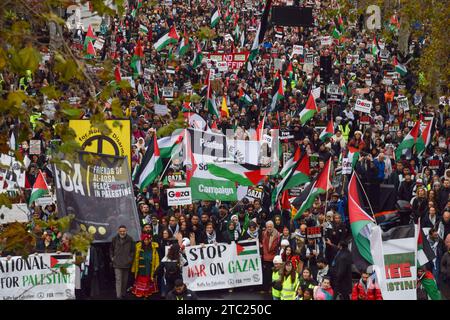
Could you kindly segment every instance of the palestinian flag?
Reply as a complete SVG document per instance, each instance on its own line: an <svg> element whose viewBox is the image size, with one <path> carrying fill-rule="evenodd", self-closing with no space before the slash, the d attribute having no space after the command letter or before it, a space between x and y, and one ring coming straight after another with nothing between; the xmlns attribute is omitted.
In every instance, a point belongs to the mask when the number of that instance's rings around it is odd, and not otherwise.
<svg viewBox="0 0 450 320"><path fill-rule="evenodd" d="M89 25L87 33L85 37L84 44L84 49L86 50L90 42L92 42L96 40L96 38L93 32L92 27L93 26Z"/></svg>
<svg viewBox="0 0 450 320"><path fill-rule="evenodd" d="M193 111L192 106L190 102L184 102L182 106L181 112L183 112L184 117L188 117L190 112L191 114Z"/></svg>
<svg viewBox="0 0 450 320"><path fill-rule="evenodd" d="M219 131L217 124L218 123L214 120L212 123L211 128L212 131Z"/></svg>
<svg viewBox="0 0 450 320"><path fill-rule="evenodd" d="M351 164L352 162L352 168L356 168L355 167L358 161L360 156L360 152L359 149L356 148L351 146L348 146L348 154L347 156L350 162Z"/></svg>
<svg viewBox="0 0 450 320"><path fill-rule="evenodd" d="M305 153L295 164L290 171L282 180L276 187L272 192L272 205L275 204L281 192L297 186L306 183L310 181L310 175L309 156Z"/></svg>
<svg viewBox="0 0 450 320"><path fill-rule="evenodd" d="M432 120L427 123L427 124L425 128L421 134L418 138L416 142L416 151L418 155L421 155L429 144L431 140L431 131L433 120Z"/></svg>
<svg viewBox="0 0 450 320"><path fill-rule="evenodd" d="M180 147L182 146L183 136L184 136L184 132L183 132L178 135L171 134L173 135L159 139L158 140L158 145L160 152L160 157L163 159L171 158L173 154L174 154L180 151Z"/></svg>
<svg viewBox="0 0 450 320"><path fill-rule="evenodd" d="M186 54L190 47L189 38L185 30L182 40L181 38L181 41L178 50L178 54L179 56L183 56Z"/></svg>
<svg viewBox="0 0 450 320"><path fill-rule="evenodd" d="M122 79L120 71L120 66L119 63L116 67L114 72L115 78L116 83L118 84Z"/></svg>
<svg viewBox="0 0 450 320"><path fill-rule="evenodd" d="M140 23L139 30L141 32L142 32L147 35L149 31L147 27L145 25L141 24Z"/></svg>
<svg viewBox="0 0 450 320"><path fill-rule="evenodd" d="M420 278L418 275L418 281L428 295L429 299L434 300L443 300L435 279L433 275L430 271L426 270Z"/></svg>
<svg viewBox="0 0 450 320"><path fill-rule="evenodd" d="M377 57L379 52L378 45L377 41L376 36L374 36L372 44L372 55L376 57Z"/></svg>
<svg viewBox="0 0 450 320"><path fill-rule="evenodd" d="M155 82L153 95L153 99L155 103L159 103L160 99L159 94L159 90L157 82Z"/></svg>
<svg viewBox="0 0 450 320"><path fill-rule="evenodd" d="M212 115L215 115L218 119L219 115L219 112L216 105L215 98L212 93L211 82L210 84L210 79L208 80L207 95L206 99L207 97L206 103L208 112Z"/></svg>
<svg viewBox="0 0 450 320"><path fill-rule="evenodd" d="M203 54L200 47L199 43L197 41L197 49L194 55L194 58L192 67L195 69L199 66L201 65L203 58Z"/></svg>
<svg viewBox="0 0 450 320"><path fill-rule="evenodd" d="M210 24L211 28L215 28L216 26L220 20L221 14L219 8L216 8L212 14L211 17Z"/></svg>
<svg viewBox="0 0 450 320"><path fill-rule="evenodd" d="M141 192L156 180L157 177L162 173L163 169L163 165L158 144L156 137L153 137L139 166L133 179L135 184L139 187Z"/></svg>
<svg viewBox="0 0 450 320"><path fill-rule="evenodd" d="M419 219L416 232L417 236L417 255L416 253L418 267L420 267L435 259L437 257L436 256L429 243L427 240L420 223L421 222L419 217Z"/></svg>
<svg viewBox="0 0 450 320"><path fill-rule="evenodd" d="M56 255L51 255L50 258L50 268L59 268L64 267L66 268L74 264L74 260L72 255L68 254L58 254Z"/></svg>
<svg viewBox="0 0 450 320"><path fill-rule="evenodd" d="M271 170L271 168L264 169L259 166L247 164L229 163L208 163L208 171L215 176L227 179L227 180L235 182L242 186L253 186L258 184Z"/></svg>
<svg viewBox="0 0 450 320"><path fill-rule="evenodd" d="M405 150L412 149L418 139L420 126L420 120L418 120L414 126L408 134L396 149L395 152L395 156L397 160L400 159Z"/></svg>
<svg viewBox="0 0 450 320"><path fill-rule="evenodd" d="M336 27L335 27L332 32L332 34L331 34L334 39L340 39L342 35L342 32Z"/></svg>
<svg viewBox="0 0 450 320"><path fill-rule="evenodd" d="M222 117L227 117L228 119L229 115L229 110L227 104L226 98L227 97L223 96L221 108L220 112Z"/></svg>
<svg viewBox="0 0 450 320"><path fill-rule="evenodd" d="M45 196L49 194L48 187L46 182L41 171L40 170L37 178L33 186L31 194L29 200L29 205L30 205L36 200Z"/></svg>
<svg viewBox="0 0 450 320"><path fill-rule="evenodd" d="M310 94L307 101L305 106L301 112L300 113L300 120L303 125L312 118L314 117L314 116L318 111L318 109L313 95L310 92Z"/></svg>
<svg viewBox="0 0 450 320"><path fill-rule="evenodd" d="M256 129L256 141L260 141L262 140L264 127L265 117L263 117L263 118L259 123L257 128Z"/></svg>
<svg viewBox="0 0 450 320"><path fill-rule="evenodd" d="M399 76L405 76L407 73L408 72L406 67L402 64L399 63L396 56L394 56L393 62L394 68L395 66L395 71L401 75Z"/></svg>
<svg viewBox="0 0 450 320"><path fill-rule="evenodd" d="M280 176L284 178L290 171L300 158L301 154L301 152L300 148L297 148L294 154L294 156L287 161L284 166L280 172Z"/></svg>
<svg viewBox="0 0 450 320"><path fill-rule="evenodd" d="M343 77L341 75L340 80L339 89L345 94L343 95L347 95L348 94L348 90L345 82Z"/></svg>
<svg viewBox="0 0 450 320"><path fill-rule="evenodd" d="M373 217L372 217L362 208L362 204L360 196L360 187L355 172L354 172L349 182L348 191L348 203L349 217L352 234L357 248L360 254L365 260L371 264L373 264L373 260L370 248L370 239L371 229L376 223Z"/></svg>
<svg viewBox="0 0 450 320"><path fill-rule="evenodd" d="M252 99L248 94L247 95L241 87L239 90L238 96L239 100L240 101L246 106L252 104Z"/></svg>
<svg viewBox="0 0 450 320"><path fill-rule="evenodd" d="M89 41L88 45L87 46L87 51L85 57L87 59L91 59L95 58L96 52L94 47L92 41Z"/></svg>
<svg viewBox="0 0 450 320"><path fill-rule="evenodd" d="M291 62L290 62L285 72L285 77L288 77L290 83L291 79L292 81L293 75L293 67Z"/></svg>
<svg viewBox="0 0 450 320"><path fill-rule="evenodd" d="M271 105L270 112L274 112L278 101L284 98L284 91L283 84L283 80L280 74L278 73L277 72L278 84L278 88L274 94L273 93L272 101Z"/></svg>
<svg viewBox="0 0 450 320"><path fill-rule="evenodd" d="M180 38L176 30L175 25L173 25L167 34L166 34L159 39L153 46L157 51L160 51L170 44L176 44Z"/></svg>
<svg viewBox="0 0 450 320"><path fill-rule="evenodd" d="M289 192L288 190L284 190L282 193L281 202L281 209L284 210L290 210L292 206L291 207L291 202L289 200Z"/></svg>
<svg viewBox="0 0 450 320"><path fill-rule="evenodd" d="M139 39L134 49L134 53L131 60L130 67L132 68L133 72L133 76L136 77L142 74L142 70L141 61L144 57L144 50L140 41Z"/></svg>
<svg viewBox="0 0 450 320"><path fill-rule="evenodd" d="M250 71L253 69L252 63L251 63L256 57L259 51L259 47L262 43L263 42L268 23L268 16L270 11L271 3L272 5L272 0L266 0L266 2L263 13L261 17L260 23L249 55L247 63L247 70Z"/></svg>
<svg viewBox="0 0 450 320"><path fill-rule="evenodd" d="M297 213L294 219L299 219L304 212L308 209L311 208L316 198L320 195L326 193L328 189L332 187L330 179L331 167L331 157L327 162L323 171L319 175L316 181L314 182L306 199L301 205L297 212Z"/></svg>
<svg viewBox="0 0 450 320"><path fill-rule="evenodd" d="M333 136L334 132L334 126L332 118L328 123L326 128L321 132L320 137L319 137L321 141L325 142L325 141Z"/></svg>
<svg viewBox="0 0 450 320"><path fill-rule="evenodd" d="M236 243L236 252L238 256L254 254L258 254L258 245L257 241L249 241L247 242L240 242Z"/></svg>

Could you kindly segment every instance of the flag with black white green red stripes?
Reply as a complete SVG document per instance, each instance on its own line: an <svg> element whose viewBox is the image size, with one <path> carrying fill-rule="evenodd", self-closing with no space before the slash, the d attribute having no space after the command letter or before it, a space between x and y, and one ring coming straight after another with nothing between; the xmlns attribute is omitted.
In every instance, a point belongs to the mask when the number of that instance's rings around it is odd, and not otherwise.
<svg viewBox="0 0 450 320"><path fill-rule="evenodd" d="M243 241L236 243L236 252L238 256L249 255L254 254L258 254L258 243L257 241L253 241L249 240L251 241Z"/></svg>

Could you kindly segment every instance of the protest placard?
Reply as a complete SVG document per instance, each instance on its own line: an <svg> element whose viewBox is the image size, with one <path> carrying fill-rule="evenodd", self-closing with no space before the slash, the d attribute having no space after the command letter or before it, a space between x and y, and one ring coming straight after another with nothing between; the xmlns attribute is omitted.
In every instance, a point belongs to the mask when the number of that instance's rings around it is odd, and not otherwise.
<svg viewBox="0 0 450 320"><path fill-rule="evenodd" d="M176 188L168 189L167 192L167 196L168 206L172 206L185 205L192 204L192 194L191 189L190 187L187 187L183 188Z"/></svg>
<svg viewBox="0 0 450 320"><path fill-rule="evenodd" d="M372 102L367 100L359 99L358 98L355 104L354 111L360 111L364 113L370 113L371 111L372 106Z"/></svg>

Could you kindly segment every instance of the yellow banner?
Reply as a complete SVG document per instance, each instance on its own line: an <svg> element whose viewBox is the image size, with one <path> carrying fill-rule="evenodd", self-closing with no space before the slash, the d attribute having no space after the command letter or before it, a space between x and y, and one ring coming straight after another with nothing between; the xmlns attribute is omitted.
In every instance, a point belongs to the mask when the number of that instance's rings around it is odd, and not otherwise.
<svg viewBox="0 0 450 320"><path fill-rule="evenodd" d="M69 125L76 133L76 139L81 146L81 149L88 152L119 156L126 156L130 170L131 168L131 135L130 120L107 120L105 122L107 126L111 129L111 133L108 135L103 135L98 129L91 126L90 120L70 120ZM122 126L113 127L113 122L116 121L120 122Z"/></svg>

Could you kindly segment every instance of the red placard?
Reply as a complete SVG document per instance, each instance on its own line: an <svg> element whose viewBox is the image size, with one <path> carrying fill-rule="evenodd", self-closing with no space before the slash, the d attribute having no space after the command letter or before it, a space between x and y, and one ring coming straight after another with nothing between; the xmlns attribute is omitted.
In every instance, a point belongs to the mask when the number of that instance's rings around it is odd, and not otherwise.
<svg viewBox="0 0 450 320"><path fill-rule="evenodd" d="M244 52L234 53L229 54L215 53L209 53L208 56L209 59L221 62L226 61L228 65L228 70L239 71L248 59L249 54L248 50Z"/></svg>

